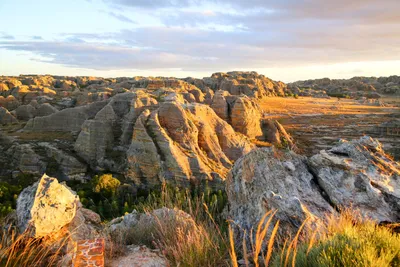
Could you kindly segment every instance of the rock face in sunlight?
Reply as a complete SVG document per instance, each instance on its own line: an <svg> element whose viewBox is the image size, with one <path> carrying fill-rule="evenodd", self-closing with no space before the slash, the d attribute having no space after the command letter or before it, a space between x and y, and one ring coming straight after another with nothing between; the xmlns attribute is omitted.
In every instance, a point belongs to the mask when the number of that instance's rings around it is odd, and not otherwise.
<svg viewBox="0 0 400 267"><path fill-rule="evenodd" d="M31 236L38 238L43 237L62 238L67 236L74 242L78 240L91 239L99 235L101 228L101 220L99 215L90 210L83 208L78 196L68 187L65 184L59 183L57 179L45 175L36 183L24 189L18 197L16 213L17 221L17 225L21 233L25 231Z"/></svg>
<svg viewBox="0 0 400 267"><path fill-rule="evenodd" d="M16 118L6 109L2 107L0 107L0 125L4 125L17 123L18 122Z"/></svg>
<svg viewBox="0 0 400 267"><path fill-rule="evenodd" d="M31 232L34 237L43 237L58 231L63 227L71 222L76 215L79 199L74 192L64 185L58 183L57 179L44 175L40 181L29 187L25 188L18 198L17 203L17 210L18 226L21 232L27 230Z"/></svg>
<svg viewBox="0 0 400 267"><path fill-rule="evenodd" d="M338 145L328 150L323 150L318 154L311 157L309 161L311 169L315 174L322 189L326 192L332 203L338 206L346 206L350 205L354 208L360 210L362 214L370 217L378 221L387 221L391 222L400 221L400 164L389 157L382 149L381 145L378 141L367 136L364 136L358 140L350 141L342 140Z"/></svg>
<svg viewBox="0 0 400 267"><path fill-rule="evenodd" d="M284 82L277 82L255 72L245 72L235 71L233 72L223 73L221 72L212 74L211 78L195 79L189 78L185 80L190 83L194 84L203 90L206 88L210 88L214 91L219 90L227 91L232 95L239 95L243 94L255 98L262 98L270 96L284 96L289 90Z"/></svg>
<svg viewBox="0 0 400 267"><path fill-rule="evenodd" d="M133 131L131 144L127 152L128 168L128 176L138 182L144 180L150 185L159 184L161 179L187 185L191 182L211 181L220 181L224 179L233 161L250 151L253 147L249 140L244 136L235 132L231 126L216 115L212 109L205 105L193 103L185 103L185 100L174 97L169 101L161 103L158 109L151 111L144 111L136 121Z"/></svg>
<svg viewBox="0 0 400 267"><path fill-rule="evenodd" d="M271 148L267 148L254 150L238 160L234 165L228 176L226 183L226 188L230 205L229 214L232 220L245 230L256 229L259 220L269 210L277 210L276 217L290 232L295 233L305 218L309 218L309 223L316 222L318 218L323 219L325 214L333 213L335 208L350 208L359 210L362 215L373 219L379 222L400 222L400 165L385 154L378 140L365 136L350 142L343 140L336 146L328 150L323 150L309 159L298 155L291 151L287 152Z"/></svg>

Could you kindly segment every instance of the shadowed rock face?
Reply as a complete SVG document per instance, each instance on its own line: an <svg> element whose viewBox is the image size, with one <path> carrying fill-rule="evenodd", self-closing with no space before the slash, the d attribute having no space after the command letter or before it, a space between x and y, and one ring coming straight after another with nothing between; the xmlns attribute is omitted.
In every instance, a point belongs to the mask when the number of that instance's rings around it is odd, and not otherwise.
<svg viewBox="0 0 400 267"><path fill-rule="evenodd" d="M360 211L362 215L373 219L379 222L400 222L400 165L385 154L377 140L365 136L357 140L349 142L343 140L336 146L327 151L323 150L309 159L291 152L268 148L253 150L235 163L226 180L226 188L228 196L230 218L243 229L249 233L250 229L256 229L258 222L266 212L272 209L277 211L275 217L280 220L284 230L295 233L305 218L309 218L308 225L311 226L319 220L323 219L325 214L334 212L334 208L352 208Z"/></svg>
<svg viewBox="0 0 400 267"><path fill-rule="evenodd" d="M6 109L2 107L0 107L0 125L4 125L16 123L18 122L16 118Z"/></svg>

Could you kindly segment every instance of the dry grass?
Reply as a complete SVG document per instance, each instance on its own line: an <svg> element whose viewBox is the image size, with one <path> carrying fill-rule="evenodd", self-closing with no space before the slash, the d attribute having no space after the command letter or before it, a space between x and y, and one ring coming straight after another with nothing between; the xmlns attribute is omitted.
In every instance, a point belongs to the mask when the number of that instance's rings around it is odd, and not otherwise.
<svg viewBox="0 0 400 267"><path fill-rule="evenodd" d="M303 232L307 220L304 222L293 239L286 238L282 244L276 244L279 221L275 224L271 232L271 221L274 215L273 213L269 212L261 219L258 225L255 237L255 244L252 248L252 252L248 253L245 237L243 239L243 249L242 253L244 260L246 266L305 266L317 267L318 266L365 266L378 267L389 266L400 266L400 235L393 232L390 226L378 226L375 222L365 218L355 211L349 210L345 210L339 215L335 214L327 217L325 222L321 224L312 232ZM232 228L229 228L230 244L230 255L233 266L238 266L237 256L235 250L238 246L234 242L234 234ZM265 220L269 216L268 220L265 224ZM251 254L251 258L247 257Z"/></svg>
<svg viewBox="0 0 400 267"><path fill-rule="evenodd" d="M3 230L0 242L0 265L7 267L32 266L56 266L59 262L65 251L64 251L69 240L68 235L56 240L49 238L34 238L28 233L24 233L20 235L17 235L16 231L11 228L8 230Z"/></svg>

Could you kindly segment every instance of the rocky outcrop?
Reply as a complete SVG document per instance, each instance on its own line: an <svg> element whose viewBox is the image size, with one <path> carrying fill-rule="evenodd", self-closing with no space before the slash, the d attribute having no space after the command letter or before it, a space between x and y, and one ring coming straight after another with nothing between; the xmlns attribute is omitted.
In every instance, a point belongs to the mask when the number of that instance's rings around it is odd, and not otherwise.
<svg viewBox="0 0 400 267"><path fill-rule="evenodd" d="M14 96L10 95L5 98L2 96L0 96L0 106L1 106L11 111L17 108L20 104L20 103Z"/></svg>
<svg viewBox="0 0 400 267"><path fill-rule="evenodd" d="M100 224L101 222L99 215L89 210L82 208L79 198L73 191L64 184L58 182L57 179L45 175L36 183L24 189L18 197L16 213L17 223L20 233L25 232L29 235L36 238L47 237L62 238L67 237L73 242L79 240L90 239L99 235L101 228Z"/></svg>
<svg viewBox="0 0 400 267"><path fill-rule="evenodd" d="M74 146L75 151L87 162L93 166L99 165L98 162L104 159L106 155L106 150L111 148L114 142L114 136L113 131L117 118L117 117L111 105L107 105L99 112L93 120L86 120L82 126L82 129L78 137Z"/></svg>
<svg viewBox="0 0 400 267"><path fill-rule="evenodd" d="M262 121L262 126L263 136L262 140L270 143L275 145L287 147L295 150L296 146L295 146L293 138L289 135L281 124L277 121L273 120L268 120L268 119Z"/></svg>
<svg viewBox="0 0 400 267"><path fill-rule="evenodd" d="M79 201L79 197L66 186L58 183L56 179L44 175L40 181L29 187L25 188L19 196L17 202L17 213L18 225L20 232L28 231L33 237L43 237L58 231L63 227L71 222L75 216Z"/></svg>
<svg viewBox="0 0 400 267"><path fill-rule="evenodd" d="M42 158L35 152L30 144L24 144L20 145L17 143L13 143L12 147L9 147L6 153L9 157L12 163L12 170L15 172L20 172L24 174L41 175L44 173L46 167L46 163L42 161Z"/></svg>
<svg viewBox="0 0 400 267"><path fill-rule="evenodd" d="M47 167L46 172L48 173L55 170L49 170L49 165L56 168L58 176L66 180L83 180L86 174L87 168L86 164L82 163L74 157L70 155L58 148L48 143L42 142L38 144L45 149L47 157L53 160Z"/></svg>
<svg viewBox="0 0 400 267"><path fill-rule="evenodd" d="M350 142L342 140L339 144L308 159L291 151L279 150L273 147L254 150L236 161L226 180L226 188L229 204L229 216L238 227L250 233L250 229L256 229L259 221L265 213L271 210L276 212L275 218L280 220L282 229L290 233L295 233L304 220L308 218L307 225L311 227L320 220L324 219L327 214L349 208L359 212L363 216L370 218L379 222L400 222L400 165L385 154L379 142L369 137L365 136ZM242 236L238 235L240 244Z"/></svg>
<svg viewBox="0 0 400 267"><path fill-rule="evenodd" d="M296 154L291 151L282 151L270 146L270 148L262 148L254 150L238 160L235 164L230 172L226 181L226 188L229 204L229 216L241 229L246 230L249 234L251 229L256 229L258 223L265 213L271 210L276 211L275 219L280 220L281 226L281 230L291 233L295 233L297 229L307 217L310 224L314 223L326 213L333 212L332 206L323 198L320 190L313 180L313 176L308 170L306 163L306 158Z"/></svg>
<svg viewBox="0 0 400 267"><path fill-rule="evenodd" d="M198 80L190 78L186 79L190 83L194 84L204 91L208 88L210 88L215 91L220 90L228 91L232 95L239 95L243 94L249 96L249 97L260 98L271 96L284 96L288 90L286 84L274 81L256 72L247 72L233 71L235 72L221 73L213 73L210 78L203 78L202 80Z"/></svg>
<svg viewBox="0 0 400 267"><path fill-rule="evenodd" d="M36 116L36 108L30 104L26 105L22 105L18 107L15 111L16 116L18 120L24 120L26 121Z"/></svg>
<svg viewBox="0 0 400 267"><path fill-rule="evenodd" d="M385 221L394 222L400 221L400 164L393 160L383 152L381 145L378 141L367 136L350 142L343 140L336 146L328 150L323 150L318 154L310 158L309 163L311 169L316 176L321 187L326 193L334 205L340 207L351 207L358 210L364 215L381 222Z"/></svg>
<svg viewBox="0 0 400 267"><path fill-rule="evenodd" d="M18 122L18 120L6 109L2 107L0 107L0 124L2 125L13 124Z"/></svg>
<svg viewBox="0 0 400 267"><path fill-rule="evenodd" d="M24 128L23 131L42 132L40 131L49 132L55 131L58 132L79 132L83 123L88 119L94 118L97 113L107 104L107 101L100 101L84 106L72 108L65 109L51 115L43 117L37 117L30 120L28 122Z"/></svg>
<svg viewBox="0 0 400 267"><path fill-rule="evenodd" d="M253 100L246 96L240 96L235 99L231 105L230 114L231 123L233 127L236 131L244 134L252 139L262 139L261 120L261 110L258 106Z"/></svg>
<svg viewBox="0 0 400 267"><path fill-rule="evenodd" d="M219 117L231 124L235 131L239 132L247 136L252 139L262 139L261 118L262 117L260 109L256 102L245 95L235 96L230 95L227 91L219 90L215 93L212 102L210 106L216 113Z"/></svg>
<svg viewBox="0 0 400 267"><path fill-rule="evenodd" d="M54 113L58 112L58 109L57 109L50 104L48 103L43 103L45 104L38 105L38 107L36 109L36 116L41 117L50 115Z"/></svg>
<svg viewBox="0 0 400 267"><path fill-rule="evenodd" d="M137 121L133 130L132 142L127 153L128 167L128 176L137 182L146 181L149 186L160 183L163 179L181 184L197 183L203 181L220 181L224 179L233 161L250 151L254 147L247 138L235 132L232 127L216 115L210 107L200 104L187 104L177 98L171 98L172 101L163 102L156 111L144 111Z"/></svg>

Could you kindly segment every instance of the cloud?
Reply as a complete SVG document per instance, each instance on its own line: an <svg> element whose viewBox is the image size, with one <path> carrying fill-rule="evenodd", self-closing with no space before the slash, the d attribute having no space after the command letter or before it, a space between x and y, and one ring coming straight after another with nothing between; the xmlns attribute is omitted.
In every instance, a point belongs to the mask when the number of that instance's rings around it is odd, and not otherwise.
<svg viewBox="0 0 400 267"><path fill-rule="evenodd" d="M44 39L40 36L34 35L36 36L31 36L31 39L34 40L42 40Z"/></svg>
<svg viewBox="0 0 400 267"><path fill-rule="evenodd" d="M13 40L16 38L12 35L8 34L5 32L0 32L0 39L9 40Z"/></svg>
<svg viewBox="0 0 400 267"><path fill-rule="evenodd" d="M136 24L137 23L128 17L124 15L115 13L113 12L107 12L108 15L120 21L128 23Z"/></svg>
<svg viewBox="0 0 400 267"><path fill-rule="evenodd" d="M73 33L63 34L61 39L51 42L38 39L33 42L17 40L0 41L0 49L30 52L43 58L48 62L67 66L106 70L137 69L143 70L169 68L198 71L206 71L279 67L291 67L315 64L325 64L355 61L369 61L400 60L400 0L386 0L384 5L378 0L343 0L331 1L309 0L249 0L245 1L233 0L138 0L134 1L122 0L104 0L111 8L101 12L128 24L126 29L116 32L98 33ZM146 23L147 27L130 19L135 10L155 19L156 23Z"/></svg>

